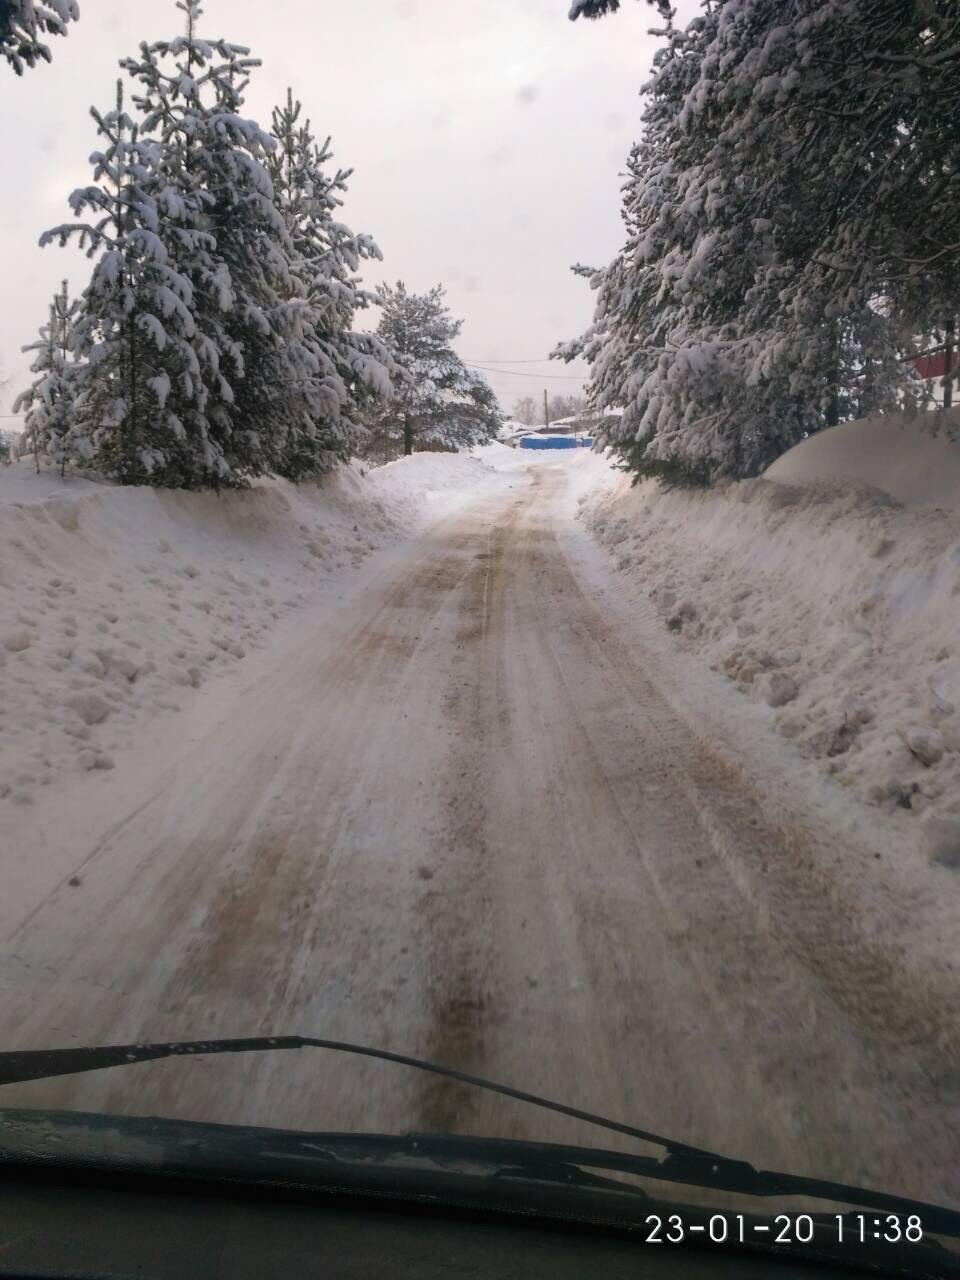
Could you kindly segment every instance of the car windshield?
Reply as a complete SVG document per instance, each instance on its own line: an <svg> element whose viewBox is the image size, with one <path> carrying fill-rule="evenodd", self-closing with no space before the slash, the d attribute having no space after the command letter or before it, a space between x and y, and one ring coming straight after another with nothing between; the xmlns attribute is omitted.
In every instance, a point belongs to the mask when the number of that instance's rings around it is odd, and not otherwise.
<svg viewBox="0 0 960 1280"><path fill-rule="evenodd" d="M960 8L951 0L620 0L289 0L277 6L226 0L0 0L0 101L6 153L0 251L0 1052L285 1035L348 1041L434 1062L753 1165L960 1208L960 420L954 405L960 296ZM0 1086L0 1105L319 1131L477 1135L643 1150L633 1139L446 1078L367 1058L303 1052L194 1055Z"/></svg>

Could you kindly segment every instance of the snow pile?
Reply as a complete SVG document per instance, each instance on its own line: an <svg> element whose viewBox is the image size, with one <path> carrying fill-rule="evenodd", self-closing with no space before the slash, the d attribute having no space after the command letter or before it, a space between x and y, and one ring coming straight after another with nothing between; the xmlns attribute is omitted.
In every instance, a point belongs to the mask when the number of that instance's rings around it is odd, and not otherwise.
<svg viewBox="0 0 960 1280"><path fill-rule="evenodd" d="M466 492L472 497L503 487L503 477L494 468L503 460L511 464L515 457L513 449L498 443L476 446L468 452L450 453L424 451L386 464L370 473L379 495L401 503L409 518L414 518L417 511L423 511L434 519L462 504Z"/></svg>
<svg viewBox="0 0 960 1280"><path fill-rule="evenodd" d="M508 420L504 421L500 429L497 434L499 440L504 441L510 440L531 430L531 427L515 420Z"/></svg>
<svg viewBox="0 0 960 1280"><path fill-rule="evenodd" d="M921 503L960 508L960 408L947 413L930 412L911 419L890 415L878 415L842 424L814 436L791 449L765 471L766 479L798 484L827 479L846 479L874 485L905 503Z"/></svg>
<svg viewBox="0 0 960 1280"><path fill-rule="evenodd" d="M753 479L706 492L661 491L653 481L631 489L628 479L608 479L579 501L588 526L615 557L631 602L648 599L681 646L699 654L765 710L773 726L830 778L890 814L919 817L923 843L936 860L960 866L960 512L903 506L879 489L851 482L811 482L808 488Z"/></svg>
<svg viewBox="0 0 960 1280"><path fill-rule="evenodd" d="M423 454L372 472L352 464L320 482L263 481L244 491L194 493L118 487L50 474L34 475L31 462L0 468L0 802L31 803L37 792L71 769L109 771L151 718L178 711L200 688L234 670L247 653L264 645L277 625L327 582L358 567L373 550L404 537L502 478L481 460L461 455Z"/></svg>

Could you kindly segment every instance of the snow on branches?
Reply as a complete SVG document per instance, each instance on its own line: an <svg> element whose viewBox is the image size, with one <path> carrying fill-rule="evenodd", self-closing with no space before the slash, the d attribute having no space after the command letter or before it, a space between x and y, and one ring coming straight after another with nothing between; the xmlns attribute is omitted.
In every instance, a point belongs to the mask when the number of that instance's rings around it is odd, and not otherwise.
<svg viewBox="0 0 960 1280"><path fill-rule="evenodd" d="M199 3L185 0L186 34L141 47L120 64L134 87L129 111L119 88L115 111L92 114L104 144L93 156L93 184L74 192L69 202L77 221L46 232L41 243L76 241L93 261L92 276L72 319L66 375L71 406L70 459L125 482L190 487L237 484L267 471L298 478L321 473L355 447L361 405L389 388L389 358L376 338L351 333L353 315L369 301L353 275L362 259L380 256L370 237L354 235L333 217L349 174L328 174L329 148L317 146L292 97L275 113L273 134L241 114L248 77L259 64L245 47L198 37Z"/></svg>
<svg viewBox="0 0 960 1280"><path fill-rule="evenodd" d="M50 48L39 38L44 35L62 36L67 34L68 23L79 20L79 7L76 0L0 0L0 53L16 74L21 76L27 67L32 68L40 61L52 62Z"/></svg>
<svg viewBox="0 0 960 1280"><path fill-rule="evenodd" d="M13 408L15 414L25 410L25 428L21 449L32 451L39 471L41 456L49 457L63 471L75 445L73 438L74 418L74 397L70 379L70 340L78 303L69 298L67 282L63 281L61 289L51 303L47 322L41 326L38 339L24 349L35 353L30 370L38 375L33 384L15 400Z"/></svg>
<svg viewBox="0 0 960 1280"><path fill-rule="evenodd" d="M286 104L274 110L272 135L277 145L266 163L289 242L292 272L284 296L288 322L287 356L296 366L297 406L279 472L292 478L317 471L321 459L348 456L363 434L362 413L374 396L389 392L392 358L376 337L352 332L354 313L368 306L372 297L361 288L355 273L363 260L381 260L381 252L369 235L357 235L335 218L351 171L327 171L331 155L329 137L319 146L308 120L301 119L302 105L288 89Z"/></svg>
<svg viewBox="0 0 960 1280"><path fill-rule="evenodd" d="M582 16L589 18L597 18L619 10L620 6L620 0L571 0L569 12L569 18L573 21ZM646 0L650 4L655 4L663 17L670 18L673 11L670 4L670 0Z"/></svg>
<svg viewBox="0 0 960 1280"><path fill-rule="evenodd" d="M582 339L557 351L564 359L581 352L592 362L594 399L626 410L609 439L636 470L682 479L755 474L787 447L822 425L916 400L917 386L908 357L920 336L940 326L947 330L960 307L960 9L945 0L914 6L888 0L794 0L787 11L780 0L707 0L685 31L668 26L645 93L642 139L631 154L623 202L628 241L613 263L593 281L599 299L593 326Z"/></svg>
<svg viewBox="0 0 960 1280"><path fill-rule="evenodd" d="M426 447L456 450L493 439L503 420L494 393L484 377L467 368L450 345L462 330L462 321L453 319L444 301L445 291L439 284L422 295L411 292L401 280L394 285L382 284L378 290L382 313L377 335L396 365L395 394L369 416L369 451L386 456L401 449L405 455Z"/></svg>

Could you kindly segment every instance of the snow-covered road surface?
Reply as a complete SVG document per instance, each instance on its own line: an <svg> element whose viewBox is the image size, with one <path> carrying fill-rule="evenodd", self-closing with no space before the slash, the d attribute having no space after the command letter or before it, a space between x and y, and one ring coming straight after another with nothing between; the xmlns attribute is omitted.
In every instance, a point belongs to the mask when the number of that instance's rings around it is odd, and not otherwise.
<svg viewBox="0 0 960 1280"><path fill-rule="evenodd" d="M32 865L27 813L0 912L0 1016L6 1049L294 1033L353 1040L440 1061L766 1166L845 1179L953 1204L959 1200L956 1001L928 987L883 935L863 930L848 885L830 882L804 829L784 810L775 821L736 765L675 710L636 639L587 589L572 530L569 465L545 460L360 572L352 585L304 612L295 635L255 658L245 696L200 704L129 760L122 789L101 789L92 813L88 779L45 808L43 841L60 831L57 867ZM610 1144L613 1136L395 1067L306 1052L253 1058L176 1061L3 1090L0 1101L318 1129L448 1129Z"/></svg>

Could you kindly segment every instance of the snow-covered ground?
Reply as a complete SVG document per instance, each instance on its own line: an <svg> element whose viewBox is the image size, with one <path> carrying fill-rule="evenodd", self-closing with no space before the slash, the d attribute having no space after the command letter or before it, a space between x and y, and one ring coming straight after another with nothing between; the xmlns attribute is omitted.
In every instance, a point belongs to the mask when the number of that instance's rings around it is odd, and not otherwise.
<svg viewBox="0 0 960 1280"><path fill-rule="evenodd" d="M928 412L911 418L878 415L848 422L804 441L775 461L765 472L765 478L799 485L825 480L850 480L873 486L904 503L960 509L960 409L949 412Z"/></svg>
<svg viewBox="0 0 960 1280"><path fill-rule="evenodd" d="M904 545L913 527L901 509L860 492L738 487L742 497L632 494L602 457L489 448L478 457L420 456L365 475L353 468L317 488L268 484L242 495L177 495L78 486L63 495L21 472L6 507L4 628L26 630L4 667L7 750L34 771L34 750L46 749L53 782L15 778L28 802L0 801L5 892L0 896L0 1019L10 1048L274 1033L283 1029L378 1044L535 1089L763 1164L957 1202L955 1061L960 1053L959 880L896 835L923 829L921 819L895 806L891 823L863 793L822 784L819 765L856 754L855 745L818 763L777 735L777 717L804 709L804 658L735 683L711 669L697 621L719 621L737 563L753 575L744 613L730 623L737 643L774 646L777 598L796 612L794 645L816 644L825 613L798 562L835 553L830 590L854 595L862 522L893 513ZM594 1135L412 1079L389 1087L362 1067L318 1073L306 1056L282 1062L198 1060L12 1087L8 1102L307 1128L471 1130L504 1136L593 1141ZM659 589L668 555L689 588L667 611L645 596L644 571ZM757 695L775 673L793 674L799 696L779 710ZM577 501L615 546L613 559L576 519ZM108 708L86 725L77 695ZM102 648L143 666L132 678ZM201 671L200 689L176 679L190 665ZM739 637L738 623L756 619L758 634Z"/></svg>
<svg viewBox="0 0 960 1280"><path fill-rule="evenodd" d="M636 486L596 454L566 460L568 507L612 555L623 604L645 618L654 612L670 646L698 658L755 706L755 733L778 733L801 769L813 763L837 798L874 807L893 820L901 838L948 865L960 856L960 445L890 422L863 441L872 424L848 424L802 445L772 467L766 478L695 493ZM192 704L201 688L240 670L246 655L268 646L280 626L295 627L303 606L356 570L373 551L396 544L486 492L496 492L539 461L495 443L468 455L421 454L371 471L354 463L317 485L264 480L247 491L199 494L127 489L33 472L29 459L0 471L0 806L37 804L64 775L109 771L156 723ZM901 495L851 479L858 469ZM948 511L922 499L944 502L956 492L958 507Z"/></svg>
<svg viewBox="0 0 960 1280"><path fill-rule="evenodd" d="M259 482L247 491L197 494L122 488L34 471L31 460L0 468L0 807L52 799L59 778L83 770L111 771L121 754L148 732L151 721L180 711L204 685L229 676L252 650L262 649L282 622L329 584L356 569L372 551L407 537L479 494L507 482L488 463L498 453L514 456L505 446L492 445L476 456L421 454L372 471L353 463L320 483Z"/></svg>
<svg viewBox="0 0 960 1280"><path fill-rule="evenodd" d="M628 478L596 470L594 487L581 497L582 519L615 559L624 598L640 615L654 609L679 648L699 657L757 706L758 717L823 774L825 786L844 790L854 803L877 807L893 823L899 839L945 865L960 866L960 446L942 436L910 441L916 429L891 422L870 430L871 424L850 424L802 444L761 478L704 492L664 491L651 481L632 488ZM876 484L879 480L901 493L901 502ZM856 480L857 468L874 483Z"/></svg>

